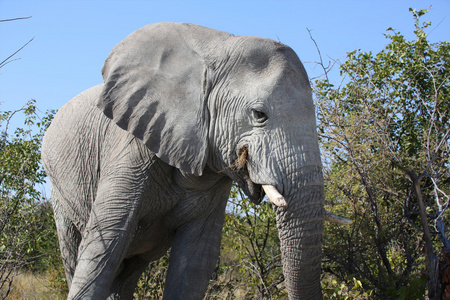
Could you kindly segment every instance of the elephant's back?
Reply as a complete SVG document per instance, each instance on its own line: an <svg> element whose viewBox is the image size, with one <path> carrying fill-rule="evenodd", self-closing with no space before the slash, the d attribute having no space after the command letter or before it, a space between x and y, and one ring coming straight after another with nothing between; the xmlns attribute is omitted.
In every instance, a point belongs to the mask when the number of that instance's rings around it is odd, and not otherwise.
<svg viewBox="0 0 450 300"><path fill-rule="evenodd" d="M55 116L44 137L42 145L42 161L45 170L50 179L52 190L52 200L59 202L65 210L68 215L73 217L72 221L81 231L88 218L88 213L95 198L100 170L101 155L101 149L104 145L104 140L111 134L111 130L117 130L117 126L110 126L112 122L102 114L95 104L102 89L102 85L97 85L76 96L62 107Z"/></svg>
<svg viewBox="0 0 450 300"><path fill-rule="evenodd" d="M56 162L81 150L78 148L92 146L93 141L89 140L92 134L93 128L101 126L105 123L106 119L95 106L95 102L102 88L102 85L97 85L81 93L72 99L59 109L45 134L42 144L42 159L47 173L52 173L52 166L58 163Z"/></svg>

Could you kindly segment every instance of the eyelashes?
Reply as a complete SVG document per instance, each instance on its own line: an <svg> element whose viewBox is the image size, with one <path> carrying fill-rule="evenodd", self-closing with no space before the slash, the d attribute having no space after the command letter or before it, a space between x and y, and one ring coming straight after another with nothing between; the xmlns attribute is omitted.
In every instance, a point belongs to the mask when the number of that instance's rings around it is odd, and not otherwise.
<svg viewBox="0 0 450 300"><path fill-rule="evenodd" d="M254 118L257 123L261 124L267 121L268 119L268 117L266 113L262 111L256 109L252 109L252 114Z"/></svg>

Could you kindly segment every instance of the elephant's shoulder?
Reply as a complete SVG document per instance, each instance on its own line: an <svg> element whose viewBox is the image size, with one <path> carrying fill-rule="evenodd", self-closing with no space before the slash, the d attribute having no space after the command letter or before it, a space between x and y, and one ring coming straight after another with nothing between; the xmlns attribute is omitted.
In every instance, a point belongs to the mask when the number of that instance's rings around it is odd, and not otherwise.
<svg viewBox="0 0 450 300"><path fill-rule="evenodd" d="M58 123L63 128L67 129L67 128L71 122L74 127L81 126L85 123L93 124L94 119L99 119L104 117L100 110L96 107L97 100L102 90L103 83L98 85L90 88L79 94L73 98L60 108L54 119L53 123Z"/></svg>
<svg viewBox="0 0 450 300"><path fill-rule="evenodd" d="M82 107L89 108L96 107L97 102L100 95L102 91L103 87L104 84L101 84L94 86L84 91L73 98L62 107L61 109L71 108L75 108L79 109L84 108Z"/></svg>
<svg viewBox="0 0 450 300"><path fill-rule="evenodd" d="M50 141L53 147L58 144L65 145L85 142L97 132L98 133L106 131L106 129L111 121L103 115L101 111L96 106L96 100L102 88L102 85L97 85L83 92L76 96L59 109L46 133L45 139L47 144Z"/></svg>

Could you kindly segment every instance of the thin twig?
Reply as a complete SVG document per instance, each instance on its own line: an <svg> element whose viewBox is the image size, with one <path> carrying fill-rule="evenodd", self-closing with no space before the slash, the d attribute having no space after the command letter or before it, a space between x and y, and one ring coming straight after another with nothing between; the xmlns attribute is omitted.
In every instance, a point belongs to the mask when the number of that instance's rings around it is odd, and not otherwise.
<svg viewBox="0 0 450 300"><path fill-rule="evenodd" d="M34 37L32 38L20 48L11 55L4 60L0 63L0 68L1 68L7 64L9 59L11 58L19 52L25 47L32 41L34 40Z"/></svg>
<svg viewBox="0 0 450 300"><path fill-rule="evenodd" d="M0 22L16 21L17 20L29 19L32 17L30 16L26 17L21 17L17 18L9 19L0 20Z"/></svg>

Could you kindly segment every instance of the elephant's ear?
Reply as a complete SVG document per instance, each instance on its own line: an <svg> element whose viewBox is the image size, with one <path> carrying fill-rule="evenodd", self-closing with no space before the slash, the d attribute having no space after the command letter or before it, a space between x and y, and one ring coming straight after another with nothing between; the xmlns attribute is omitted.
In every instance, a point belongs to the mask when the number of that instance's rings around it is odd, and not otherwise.
<svg viewBox="0 0 450 300"><path fill-rule="evenodd" d="M128 36L114 48L104 64L102 71L105 84L97 106L119 126L143 141L161 160L186 172L196 175L201 175L206 163L207 157L209 115L206 103L209 85L207 77L207 68L203 58L191 46L199 41L190 41L188 24L160 23L144 27Z"/></svg>

